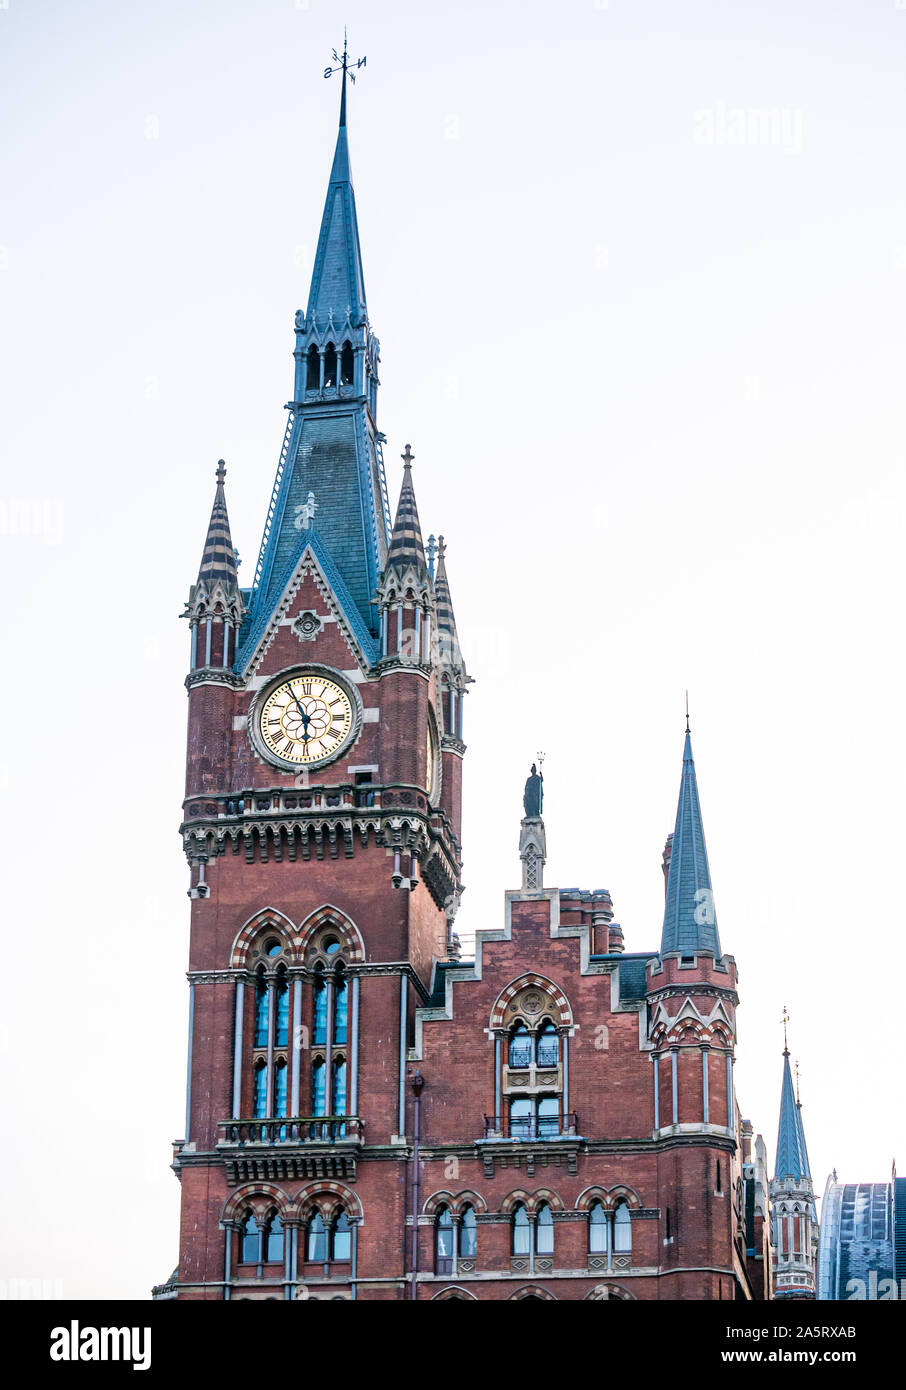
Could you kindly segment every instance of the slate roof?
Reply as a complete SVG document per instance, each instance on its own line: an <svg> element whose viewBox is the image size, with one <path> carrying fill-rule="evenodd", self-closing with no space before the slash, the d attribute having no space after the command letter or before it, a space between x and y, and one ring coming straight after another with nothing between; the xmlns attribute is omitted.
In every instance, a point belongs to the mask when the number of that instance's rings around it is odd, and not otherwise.
<svg viewBox="0 0 906 1390"><path fill-rule="evenodd" d="M700 952L709 952L719 959L721 952L716 918L690 734L686 731L681 781L668 875L661 953L674 952L691 955Z"/></svg>
<svg viewBox="0 0 906 1390"><path fill-rule="evenodd" d="M784 1060L777 1151L775 1165L775 1177L779 1179L791 1178L798 1180L804 1177L811 1177L800 1108L796 1101L789 1061L789 1052L784 1050Z"/></svg>

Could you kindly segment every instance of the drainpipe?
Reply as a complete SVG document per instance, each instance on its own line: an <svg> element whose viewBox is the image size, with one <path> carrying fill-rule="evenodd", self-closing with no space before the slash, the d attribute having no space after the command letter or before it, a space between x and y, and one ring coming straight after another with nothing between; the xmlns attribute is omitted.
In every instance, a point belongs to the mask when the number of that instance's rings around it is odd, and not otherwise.
<svg viewBox="0 0 906 1390"><path fill-rule="evenodd" d="M414 1095L413 1140L413 1175L412 1192L413 1220L411 1270L411 1297L414 1301L417 1297L418 1247L419 1179L420 1100L420 1096L425 1083L420 1071L416 1070L410 1084Z"/></svg>

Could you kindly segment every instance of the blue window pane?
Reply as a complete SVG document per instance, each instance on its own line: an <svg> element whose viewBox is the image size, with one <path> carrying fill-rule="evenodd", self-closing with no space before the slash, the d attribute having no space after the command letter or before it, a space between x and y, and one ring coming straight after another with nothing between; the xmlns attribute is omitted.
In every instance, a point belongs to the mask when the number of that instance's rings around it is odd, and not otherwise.
<svg viewBox="0 0 906 1390"><path fill-rule="evenodd" d="M463 1213L460 1230L460 1257L466 1259L475 1258L477 1251L477 1225L474 1210L468 1206Z"/></svg>
<svg viewBox="0 0 906 1390"><path fill-rule="evenodd" d="M550 1207L545 1204L540 1207L537 1214L536 1229L536 1253L543 1255L553 1254L554 1249L554 1232L553 1217Z"/></svg>
<svg viewBox="0 0 906 1390"><path fill-rule="evenodd" d="M538 1100L538 1138L554 1138L559 1132L560 1127L559 1120L559 1099L555 1097L546 1097Z"/></svg>
<svg viewBox="0 0 906 1390"><path fill-rule="evenodd" d="M334 1064L334 1080L332 1113L336 1115L346 1115L347 1096L346 1092L347 1082L347 1066L345 1061L337 1060Z"/></svg>
<svg viewBox="0 0 906 1390"><path fill-rule="evenodd" d="M326 1068L323 1059L314 1063L312 1067L311 1092L312 1102L312 1115L320 1116L325 1114L326 1094Z"/></svg>
<svg viewBox="0 0 906 1390"><path fill-rule="evenodd" d="M244 1263L258 1263L260 1250L260 1232L254 1216L250 1212L243 1223L241 1234L241 1247L240 1260Z"/></svg>
<svg viewBox="0 0 906 1390"><path fill-rule="evenodd" d="M617 1206L614 1216L614 1252L626 1253L631 1252L631 1222L629 1209L623 1202Z"/></svg>
<svg viewBox="0 0 906 1390"><path fill-rule="evenodd" d="M268 1040L269 992L266 984L260 981L256 987L255 1046L260 1047L267 1046Z"/></svg>
<svg viewBox="0 0 906 1390"><path fill-rule="evenodd" d="M449 1209L444 1206L438 1214L436 1221L436 1241L438 1258L453 1258L453 1223Z"/></svg>
<svg viewBox="0 0 906 1390"><path fill-rule="evenodd" d="M541 1067L554 1067L558 1065L559 1059L559 1036L553 1028L545 1028L538 1037L537 1046L537 1064Z"/></svg>
<svg viewBox="0 0 906 1390"><path fill-rule="evenodd" d="M288 1069L285 1064L278 1064L275 1071L274 1116L282 1118L287 1116L287 1081Z"/></svg>
<svg viewBox="0 0 906 1390"><path fill-rule="evenodd" d="M336 986L335 1003L335 1014L334 1043L346 1043L347 1039L348 1015L348 987L346 979L338 979Z"/></svg>
<svg viewBox="0 0 906 1390"><path fill-rule="evenodd" d="M608 1246L608 1219L601 1202L594 1202L589 1213L589 1252L599 1254L606 1253Z"/></svg>
<svg viewBox="0 0 906 1390"><path fill-rule="evenodd" d="M530 1098L521 1098L511 1102L509 1110L509 1133L511 1138L534 1138L534 1126L533 1103Z"/></svg>
<svg viewBox="0 0 906 1390"><path fill-rule="evenodd" d="M512 1221L512 1254L517 1255L528 1255L530 1251L530 1228L525 1207L520 1204L514 1210Z"/></svg>
<svg viewBox="0 0 906 1390"><path fill-rule="evenodd" d="M267 1070L265 1066L261 1066L255 1069L254 1078L254 1119L267 1118Z"/></svg>
<svg viewBox="0 0 906 1390"><path fill-rule="evenodd" d="M332 1259L338 1261L348 1261L351 1257L351 1230L346 1212L342 1212L334 1221L332 1231Z"/></svg>
<svg viewBox="0 0 906 1390"><path fill-rule="evenodd" d="M283 1226L279 1216L275 1215L270 1224L267 1231L265 1260L270 1263L282 1262L284 1257Z"/></svg>
<svg viewBox="0 0 906 1390"><path fill-rule="evenodd" d="M276 1034L276 1045L285 1047L288 1043L289 1015L289 989L287 983L280 983L277 987Z"/></svg>
<svg viewBox="0 0 906 1390"><path fill-rule="evenodd" d="M327 995L326 986L323 981L317 981L314 987L313 1040L317 1044L326 1042L327 1013Z"/></svg>
<svg viewBox="0 0 906 1390"><path fill-rule="evenodd" d="M527 1068L531 1065L533 1048L531 1039L525 1026L520 1024L516 1026L509 1039L508 1063L509 1067L518 1069Z"/></svg>
<svg viewBox="0 0 906 1390"><path fill-rule="evenodd" d="M307 1256L309 1261L327 1262L328 1254L328 1246L327 1231L323 1219L319 1213L315 1213L308 1227Z"/></svg>

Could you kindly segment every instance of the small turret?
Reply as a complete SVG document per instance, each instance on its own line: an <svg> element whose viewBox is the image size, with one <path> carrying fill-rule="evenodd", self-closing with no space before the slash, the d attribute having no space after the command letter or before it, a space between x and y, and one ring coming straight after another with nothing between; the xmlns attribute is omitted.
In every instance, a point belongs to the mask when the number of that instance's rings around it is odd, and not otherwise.
<svg viewBox="0 0 906 1390"><path fill-rule="evenodd" d="M784 1009L784 1035L783 1068L775 1175L770 1184L775 1271L774 1298L814 1299L816 1295L816 1269L818 1230L814 1193L799 1100L793 1085L786 1034L788 1015Z"/></svg>
<svg viewBox="0 0 906 1390"><path fill-rule="evenodd" d="M403 458L404 474L385 567L379 584L378 595L381 620L381 657L427 665L431 658L431 624L434 608L434 599L425 553L411 472L413 457L410 446L406 444Z"/></svg>
<svg viewBox="0 0 906 1390"><path fill-rule="evenodd" d="M238 581L238 562L232 542L224 490L226 467L221 458L216 471L216 492L197 580L191 588L184 615L190 621L191 639L190 671L203 669L224 670L230 668L235 652L235 635L245 611Z"/></svg>

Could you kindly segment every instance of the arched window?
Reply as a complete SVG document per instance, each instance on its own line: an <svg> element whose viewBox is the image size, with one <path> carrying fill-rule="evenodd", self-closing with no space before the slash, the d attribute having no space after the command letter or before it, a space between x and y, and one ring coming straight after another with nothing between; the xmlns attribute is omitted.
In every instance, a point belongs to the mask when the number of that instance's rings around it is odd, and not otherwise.
<svg viewBox="0 0 906 1390"><path fill-rule="evenodd" d="M335 1261L344 1262L351 1260L351 1228L346 1211L341 1208L331 1223L330 1238L330 1258Z"/></svg>
<svg viewBox="0 0 906 1390"><path fill-rule="evenodd" d="M264 1242L265 1248L264 1260L268 1263L282 1262L284 1257L284 1230L282 1222L278 1214L273 1211L265 1229L265 1238Z"/></svg>
<svg viewBox="0 0 906 1390"><path fill-rule="evenodd" d="M332 1113L336 1115L346 1115L347 1099L346 1091L347 1083L347 1064L344 1057L336 1057L333 1063L333 1088Z"/></svg>
<svg viewBox="0 0 906 1390"><path fill-rule="evenodd" d="M452 1272L453 1263L454 1241L453 1223L451 1213L448 1207L444 1205L439 1208L435 1220L435 1274L448 1274Z"/></svg>
<svg viewBox="0 0 906 1390"><path fill-rule="evenodd" d="M285 969L281 966L278 972L278 978L276 986L276 1021L275 1042L277 1046L285 1047L288 1043L289 1021L289 988Z"/></svg>
<svg viewBox="0 0 906 1390"><path fill-rule="evenodd" d="M326 1044L327 1024L327 990L326 983L323 977L323 972L316 966L316 976L313 986L314 995L313 1012L313 1034L312 1041L316 1044Z"/></svg>
<svg viewBox="0 0 906 1390"><path fill-rule="evenodd" d="M343 345L341 356L341 384L346 385L352 385L354 381L354 355L351 343L347 340Z"/></svg>
<svg viewBox="0 0 906 1390"><path fill-rule="evenodd" d="M255 1119L263 1119L267 1117L267 1068L266 1063L262 1058L256 1065L254 1071L254 1098L253 1105Z"/></svg>
<svg viewBox="0 0 906 1390"><path fill-rule="evenodd" d="M559 1036L552 1022L546 1022L540 1031L537 1038L536 1050L536 1062L539 1067L556 1067L559 1062Z"/></svg>
<svg viewBox="0 0 906 1390"><path fill-rule="evenodd" d="M324 383L325 387L335 387L337 384L337 353L334 343L328 343L324 356Z"/></svg>
<svg viewBox="0 0 906 1390"><path fill-rule="evenodd" d="M255 1047L266 1047L268 1043L269 1003L269 992L263 969L258 972L256 980L255 1042Z"/></svg>
<svg viewBox="0 0 906 1390"><path fill-rule="evenodd" d="M588 1242L589 1254L606 1254L608 1249L608 1236L609 1232L607 1214L601 1202L596 1200L592 1204L589 1211Z"/></svg>
<svg viewBox="0 0 906 1390"><path fill-rule="evenodd" d="M318 391L320 387L320 355L316 345L312 344L309 348L307 355L307 368L306 389L310 391Z"/></svg>
<svg viewBox="0 0 906 1390"><path fill-rule="evenodd" d="M524 1256L530 1254L530 1244L531 1234L527 1211L523 1203L518 1203L513 1210L511 1221L512 1243L512 1255L517 1256Z"/></svg>
<svg viewBox="0 0 906 1390"><path fill-rule="evenodd" d="M288 1070L285 1059L280 1058L276 1064L275 1071L274 1106L274 1118L287 1118L287 1086Z"/></svg>
<svg viewBox="0 0 906 1390"><path fill-rule="evenodd" d="M335 991L335 1000L334 1043L343 1044L347 1042L348 1017L348 982L344 974L338 973L336 978Z"/></svg>
<svg viewBox="0 0 906 1390"><path fill-rule="evenodd" d="M614 1254L629 1253L632 1246L630 1212L625 1202L620 1202L615 1209L614 1218Z"/></svg>
<svg viewBox="0 0 906 1390"><path fill-rule="evenodd" d="M514 1026L509 1039L508 1064L511 1069L521 1069L530 1067L533 1057L532 1039L525 1025L520 1022Z"/></svg>
<svg viewBox="0 0 906 1390"><path fill-rule="evenodd" d="M323 1116L326 1112L326 1065L323 1058L318 1058L312 1063L311 1082L311 1100L313 1116Z"/></svg>
<svg viewBox="0 0 906 1390"><path fill-rule="evenodd" d="M312 1262L326 1262L328 1258L328 1234L321 1212L315 1209L309 1221L307 1237L307 1259Z"/></svg>
<svg viewBox="0 0 906 1390"><path fill-rule="evenodd" d="M474 1209L470 1206L466 1206L462 1213L460 1229L459 1256L464 1259L474 1259L477 1254L477 1224Z"/></svg>
<svg viewBox="0 0 906 1390"><path fill-rule="evenodd" d="M536 1253L540 1255L552 1255L554 1251L554 1231L553 1214L549 1205L543 1202L538 1209L536 1223Z"/></svg>
<svg viewBox="0 0 906 1390"><path fill-rule="evenodd" d="M253 1213L249 1211L244 1218L240 1231L240 1262L257 1264L260 1260L261 1242L261 1235L257 1221Z"/></svg>

